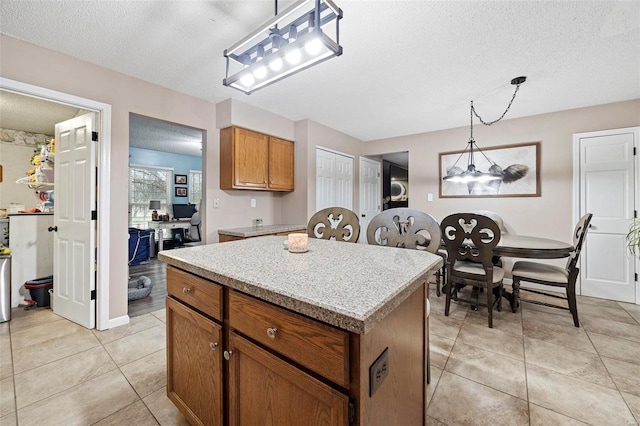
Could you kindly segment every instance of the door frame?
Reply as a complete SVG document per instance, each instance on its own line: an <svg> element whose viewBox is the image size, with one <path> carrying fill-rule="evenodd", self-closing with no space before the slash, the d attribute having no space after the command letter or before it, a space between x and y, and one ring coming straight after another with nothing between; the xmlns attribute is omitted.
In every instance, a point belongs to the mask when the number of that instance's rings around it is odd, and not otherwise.
<svg viewBox="0 0 640 426"><path fill-rule="evenodd" d="M575 133L573 135L573 194L572 198L573 206L573 210L572 215L574 224L578 222L580 218L580 139L587 137L595 137L626 133L634 133L634 183L635 187L634 200L634 210L637 211L640 198L640 155L635 155L640 141L640 126L628 127L598 131ZM640 284L637 280L635 283L635 304L640 305ZM582 295L580 275L576 283L576 293ZM636 273L640 268L640 260L637 256L634 261Z"/></svg>
<svg viewBox="0 0 640 426"><path fill-rule="evenodd" d="M129 323L129 317L125 316L109 321L109 300L110 264L108 244L110 233L110 215L108 204L112 194L109 176L111 161L111 105L85 98L5 78L0 77L0 88L19 94L74 106L100 113L98 157L95 164L98 168L97 185L97 209L99 213L96 236L97 243L96 306L96 329L103 330Z"/></svg>

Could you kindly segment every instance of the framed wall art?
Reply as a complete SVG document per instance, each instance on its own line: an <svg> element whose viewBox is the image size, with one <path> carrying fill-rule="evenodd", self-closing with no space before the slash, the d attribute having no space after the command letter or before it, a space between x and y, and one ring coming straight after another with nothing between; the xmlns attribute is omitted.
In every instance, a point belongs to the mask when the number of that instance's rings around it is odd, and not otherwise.
<svg viewBox="0 0 640 426"><path fill-rule="evenodd" d="M188 181L186 180L188 179L187 175L181 175L178 174L174 175L174 182L175 184L186 185Z"/></svg>
<svg viewBox="0 0 640 426"><path fill-rule="evenodd" d="M482 153L474 150L474 160L476 169L485 172L491 171L502 175L502 179L486 182L458 183L442 180L448 174L455 174L466 170L468 162L468 153L464 153L461 157L462 150L440 153L439 156L440 198L472 198L495 197L535 197L540 196L540 142L526 143L482 148Z"/></svg>
<svg viewBox="0 0 640 426"><path fill-rule="evenodd" d="M188 189L185 187L175 187L175 196L178 197L187 197L188 195Z"/></svg>

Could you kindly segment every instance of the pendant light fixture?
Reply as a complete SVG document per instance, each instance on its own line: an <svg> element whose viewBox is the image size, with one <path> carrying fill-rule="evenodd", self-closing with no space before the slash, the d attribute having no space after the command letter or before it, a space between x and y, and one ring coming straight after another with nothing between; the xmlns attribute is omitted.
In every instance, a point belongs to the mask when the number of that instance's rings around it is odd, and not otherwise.
<svg viewBox="0 0 640 426"><path fill-rule="evenodd" d="M474 182L488 182L494 180L499 180L503 178L503 174L498 172L502 169L498 165L487 157L478 146L473 136L473 121L474 115L479 119L482 124L489 126L501 120L509 110L515 98L521 84L526 81L526 77L522 76L511 79L511 84L516 86L513 96L506 109L498 119L490 122L485 122L476 111L473 104L473 100L471 101L470 114L470 138L465 149L460 155L452 167L447 170L447 174L443 178L444 181L467 184ZM486 159L490 166L487 172L482 172L476 168L474 156L479 153ZM466 152L467 156L467 167L464 171L457 165Z"/></svg>
<svg viewBox="0 0 640 426"><path fill-rule="evenodd" d="M249 94L257 90L342 53L342 48L339 44L339 22L342 17L342 10L338 8L332 0L300 0L281 13L278 13L277 0L275 0L275 17L265 23L252 33L224 52L226 60L226 73L223 84ZM335 23L335 31L333 38L328 34Z"/></svg>

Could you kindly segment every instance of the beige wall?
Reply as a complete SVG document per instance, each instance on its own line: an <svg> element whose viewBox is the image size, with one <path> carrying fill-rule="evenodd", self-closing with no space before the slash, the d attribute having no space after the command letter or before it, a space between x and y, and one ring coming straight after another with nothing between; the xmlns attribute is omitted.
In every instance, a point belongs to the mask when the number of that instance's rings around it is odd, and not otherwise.
<svg viewBox="0 0 640 426"><path fill-rule="evenodd" d="M0 73L2 77L109 104L112 106L111 151L110 173L112 194L110 201L109 217L110 235L109 250L111 273L109 311L109 319L115 319L127 314L127 209L128 173L122 173L128 165L129 112L131 112L205 130L207 134L204 165L212 165L217 171L219 142L215 125L215 106L202 100L188 96L91 64L5 36L0 36L0 62L2 66ZM218 187L218 174L205 170L206 188ZM211 231L207 229L207 240L212 238Z"/></svg>
<svg viewBox="0 0 640 426"><path fill-rule="evenodd" d="M443 199L438 197L439 187L438 153L464 149L469 137L469 128L465 127L370 142L364 144L366 155L374 155L405 150L409 152L409 173L410 207L428 212L438 220L453 212L475 209L493 210L502 216L509 231L525 235L534 235L570 241L574 225L573 210L573 133L636 126L640 125L640 100L624 102L570 110L502 121L490 127L479 125L474 126L474 137L481 149L485 147L537 141L541 142L541 197ZM434 193L434 202L427 202L427 193Z"/></svg>
<svg viewBox="0 0 640 426"><path fill-rule="evenodd" d="M333 129L311 120L302 120L297 122L295 127L296 147L295 159L296 169L295 173L296 189L290 196L283 198L282 207L282 218L284 222L306 223L316 210L316 147L318 146L354 156L353 210L358 211L359 207L358 187L359 183L359 159L363 146L363 142Z"/></svg>
<svg viewBox="0 0 640 426"><path fill-rule="evenodd" d="M128 148L129 112L202 129L207 133L203 156L206 194L205 218L206 242L217 242L217 229L250 225L253 218L262 218L265 223L305 223L315 211L315 146L322 146L354 156L354 210L359 210L358 183L360 155L378 155L388 152L409 151L410 207L427 211L439 219L454 211L473 209L492 209L503 216L509 229L520 234L533 234L569 240L572 227L572 133L640 125L640 100L592 107L503 121L491 127L476 126L475 137L481 147L536 141L541 141L542 196L534 198L438 199L438 152L463 149L469 135L466 127L365 143L310 120L295 123L270 112L260 110L243 103L229 100L218 105L219 114L211 103L192 97L5 36L0 36L0 73L3 77L105 103L112 105L111 182L109 255L111 260L109 319L119 318L127 313L127 202L128 174L121 171L128 166ZM220 191L219 186L219 129L231 123L296 141L296 190L290 194L276 194L254 191ZM220 209L212 209L213 198L220 198ZM426 202L427 193L434 193L434 202ZM250 208L250 198L256 198L257 208Z"/></svg>

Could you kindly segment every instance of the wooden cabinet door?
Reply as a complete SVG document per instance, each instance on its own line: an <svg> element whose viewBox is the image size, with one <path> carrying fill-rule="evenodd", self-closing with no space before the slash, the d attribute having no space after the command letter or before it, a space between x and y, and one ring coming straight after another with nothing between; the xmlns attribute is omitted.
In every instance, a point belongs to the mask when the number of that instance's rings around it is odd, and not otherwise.
<svg viewBox="0 0 640 426"><path fill-rule="evenodd" d="M267 188L268 164L268 136L263 134L240 128L235 128L234 135L234 164L235 168L234 179L234 186L246 188Z"/></svg>
<svg viewBox="0 0 640 426"><path fill-rule="evenodd" d="M274 190L285 191L294 191L294 142L274 137L269 137L269 188Z"/></svg>
<svg viewBox="0 0 640 426"><path fill-rule="evenodd" d="M166 306L167 314L167 393L169 398L179 409L192 425L222 425L223 420L222 373L222 327L171 298L167 298Z"/></svg>
<svg viewBox="0 0 640 426"><path fill-rule="evenodd" d="M268 425L322 425L331 426L348 424L348 397L236 334L231 331L229 343L230 355L229 360L229 424L239 426Z"/></svg>

